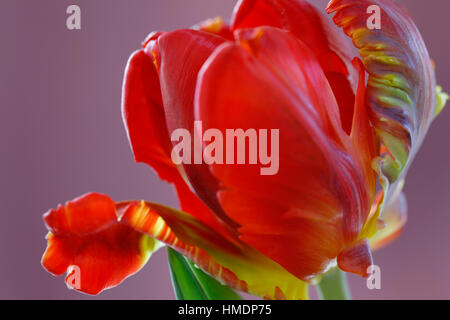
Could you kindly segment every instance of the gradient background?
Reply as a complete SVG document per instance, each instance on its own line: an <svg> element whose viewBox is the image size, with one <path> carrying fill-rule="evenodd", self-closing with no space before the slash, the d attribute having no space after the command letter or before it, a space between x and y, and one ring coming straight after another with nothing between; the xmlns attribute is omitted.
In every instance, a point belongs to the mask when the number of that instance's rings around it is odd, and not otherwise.
<svg viewBox="0 0 450 320"><path fill-rule="evenodd" d="M177 202L171 187L158 179L154 172L142 164L134 163L121 120L120 105L122 76L127 59L149 32L156 30L170 30L190 26L209 17L221 16L228 18L236 1L229 0L79 0L75 1L47 0L0 0L1 65L0 78L0 209L0 298L79 299L173 299L164 249L155 254L143 270L119 286L93 298L66 289L62 278L51 277L40 265L40 259L46 245L44 237L46 232L41 216L47 209L89 191L107 193L115 199L146 199L176 206ZM406 194L409 201L409 221L401 239L373 256L382 269L382 289L369 291L361 278L350 276L351 288L355 299L417 299L450 299L450 231L450 169L449 126L450 110L445 110L433 125L422 148L412 166L406 183ZM438 82L450 92L449 43L450 19L450 0L405 0L400 2L409 10L420 29L437 66ZM82 31L66 30L66 7L77 3L82 9ZM311 1L323 9L327 1Z"/></svg>

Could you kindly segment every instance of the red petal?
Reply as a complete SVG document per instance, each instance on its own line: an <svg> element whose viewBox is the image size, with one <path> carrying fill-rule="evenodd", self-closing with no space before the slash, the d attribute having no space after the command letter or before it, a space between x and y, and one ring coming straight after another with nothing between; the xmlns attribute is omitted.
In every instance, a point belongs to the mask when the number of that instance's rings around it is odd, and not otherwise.
<svg viewBox="0 0 450 320"><path fill-rule="evenodd" d="M156 204L142 201L120 202L112 210L111 215L120 215L114 225L80 236L72 232L70 236L61 236L49 233L47 237L48 245L42 260L43 266L54 275L60 275L67 271L66 283L69 287L90 294L96 294L101 291L119 284L124 279L140 269L152 253L161 246L159 240L166 243L190 259L198 266L220 281L229 285L235 289L268 298L306 299L308 294L308 285L295 277L273 261L268 259L252 248L236 240L231 242L189 214ZM89 194L70 202L76 204L78 209L73 211L71 217L82 215L88 224L96 220L97 215L101 215L104 209L102 205L97 208L99 195L105 200L113 201L106 196L95 194ZM86 205L90 199L94 202Z"/></svg>
<svg viewBox="0 0 450 320"><path fill-rule="evenodd" d="M160 77L164 107L169 132L179 128L193 129L194 115L193 103L198 73L200 69L216 48L226 42L223 38L204 32L192 30L180 30L168 33L160 37L158 41L158 61L160 64Z"/></svg>
<svg viewBox="0 0 450 320"><path fill-rule="evenodd" d="M303 42L311 49L318 59L325 72L335 72L347 75L346 65L350 65L351 58L354 51L344 37L335 31L333 27L314 6L303 0L242 0L236 5L232 20L232 29L234 30L264 26L271 26L283 29L290 32Z"/></svg>
<svg viewBox="0 0 450 320"><path fill-rule="evenodd" d="M48 245L42 259L42 265L50 272L55 275L60 275L67 271L68 273L66 280L67 285L77 290L90 294L96 294L103 290L117 285L127 277L135 273L145 264L156 244L153 239L136 231L132 228L117 222L116 208L114 203L108 196L97 194L89 194L67 203L66 207L59 207L57 211L53 210L45 218L47 227L55 233L50 232L47 237ZM108 219L104 219L107 215Z"/></svg>
<svg viewBox="0 0 450 320"><path fill-rule="evenodd" d="M165 34L159 38L158 44L160 67L160 78L165 111L168 128L170 133L177 129L183 128L189 130L192 138L194 134L194 104L193 104L198 73L200 69L216 48L225 42L224 38L200 31L190 30L180 30ZM182 164L191 185L201 200L214 211L217 216L230 225L236 225L224 213L217 201L216 194L218 183L210 173L207 164ZM192 151L196 147L192 143Z"/></svg>
<svg viewBox="0 0 450 320"><path fill-rule="evenodd" d="M233 30L263 26L271 26L284 29L292 33L312 50L321 65L336 97L340 110L343 126L346 132L349 133L352 119L354 99L352 87L349 81L347 68L351 68L351 59L355 54L348 40L342 35L334 30L334 26L311 4L302 0L241 0L235 9L232 22ZM357 79L353 73L352 80Z"/></svg>
<svg viewBox="0 0 450 320"><path fill-rule="evenodd" d="M289 31L307 45L313 51L316 56L330 52L327 31L324 26L325 21L315 7L307 2L302 0L243 0L236 6L232 21L232 26L233 30L258 27L263 26L271 26ZM325 61L323 62L331 67L334 65L329 62L336 62L335 66L340 65L339 71L342 72L346 69L342 62L337 59L334 61Z"/></svg>
<svg viewBox="0 0 450 320"><path fill-rule="evenodd" d="M355 95L350 84L350 83L345 75L341 73L331 72L327 72L326 75L327 79L336 98L337 102L339 106L342 125L345 132L349 134L351 130L354 108Z"/></svg>
<svg viewBox="0 0 450 320"><path fill-rule="evenodd" d="M126 69L123 89L122 106L123 117L129 138L134 154L136 161L146 163L154 168L162 179L173 182L179 174L175 166L170 160L171 143L168 133L162 101L159 78L152 60L142 50L134 53L130 58Z"/></svg>
<svg viewBox="0 0 450 320"><path fill-rule="evenodd" d="M223 228L218 222L214 214L191 191L180 174L179 168L175 166L170 157L172 145L166 123L166 118L162 101L160 82L155 66L156 58L151 56L156 48L155 43L162 33L152 33L146 41L145 51L137 51L130 58L126 69L123 88L122 111L125 124L136 161L145 163L154 168L162 179L175 184L182 209L192 214L221 233L225 232Z"/></svg>
<svg viewBox="0 0 450 320"><path fill-rule="evenodd" d="M50 232L46 235L47 243L47 247L42 258L42 265L46 270L54 275L61 275L66 272L68 267L72 264L72 260L75 253L73 246L66 242L61 240L65 238L56 236Z"/></svg>
<svg viewBox="0 0 450 320"><path fill-rule="evenodd" d="M99 231L108 227L115 223L117 218L115 212L115 203L107 196L96 193L92 193L75 199L66 203L64 207L60 205L57 209L53 209L47 212L44 216L44 220L50 231L54 234L60 236L80 236ZM92 215L93 211L96 214Z"/></svg>
<svg viewBox="0 0 450 320"><path fill-rule="evenodd" d="M375 195L375 187L376 183L374 171L372 167L372 163L375 156L374 134L370 122L368 111L368 106L366 100L366 88L365 81L366 75L364 66L358 58L353 59L353 65L359 74L359 78L355 100L354 111L351 128L351 137L359 155L360 161L360 165L364 171L364 178L372 192L369 199L373 199Z"/></svg>
<svg viewBox="0 0 450 320"><path fill-rule="evenodd" d="M226 128L280 129L280 155L279 172L272 176L261 176L259 166L245 165L212 165L212 172L222 184L218 199L228 215L243 226L239 230L242 234L241 239L280 264L296 276L305 279L322 272L341 250L355 241L369 211L371 190L364 180L359 157L353 144L340 127L337 106L327 81L315 57L307 48L288 33L272 28L262 28L255 30L248 30L238 33L241 46L231 44L220 48L206 64L201 74L196 107L205 129L218 128L225 135Z"/></svg>

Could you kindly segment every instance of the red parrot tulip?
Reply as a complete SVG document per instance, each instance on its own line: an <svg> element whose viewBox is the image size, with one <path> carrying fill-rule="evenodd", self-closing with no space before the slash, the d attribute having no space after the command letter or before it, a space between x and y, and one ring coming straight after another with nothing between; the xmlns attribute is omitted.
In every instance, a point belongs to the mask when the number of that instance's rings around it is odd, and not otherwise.
<svg viewBox="0 0 450 320"><path fill-rule="evenodd" d="M180 252L213 277L237 290L272 299L307 299L307 285L332 267L365 276L372 261L371 250L386 244L398 235L406 220L405 200L401 191L408 166L419 147L433 118L445 103L446 95L436 88L434 70L421 36L409 15L390 0L332 0L326 11L334 14L334 24L308 2L301 0L240 0L228 25L219 18L209 20L190 29L150 33L142 48L131 55L125 73L122 104L123 118L136 161L146 163L156 171L160 178L174 185L180 202L181 211L144 201L115 202L105 195L90 193L48 212L44 217L48 230L48 246L41 263L50 272L59 276L77 265L83 274L78 291L94 294L116 285L143 266L153 251L165 244ZM227 129L279 129L279 170L274 175L261 175L259 166L253 164L199 163L174 163L171 156L175 143L170 134L181 127L195 136L194 121L201 121L204 129L217 129L225 135ZM367 7L377 5L381 10L381 29L367 28Z"/></svg>

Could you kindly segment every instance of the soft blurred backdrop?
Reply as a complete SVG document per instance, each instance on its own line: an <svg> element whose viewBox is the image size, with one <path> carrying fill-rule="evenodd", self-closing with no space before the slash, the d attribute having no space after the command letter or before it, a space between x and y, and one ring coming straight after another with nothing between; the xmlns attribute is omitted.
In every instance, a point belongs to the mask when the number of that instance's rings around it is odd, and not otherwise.
<svg viewBox="0 0 450 320"><path fill-rule="evenodd" d="M176 206L177 200L171 187L158 179L155 173L144 165L134 163L122 123L120 108L122 75L127 59L149 32L156 30L170 30L190 26L209 17L221 16L229 19L235 0L39 0L1 0L0 5L0 104L0 209L0 299L173 299L165 251L158 252L141 271L118 287L107 291L96 297L89 297L66 289L62 278L55 278L42 269L40 259L46 245L45 237L46 231L41 216L47 209L89 191L104 192L116 199L146 199ZM369 291L362 278L350 276L351 288L355 299L450 299L450 169L449 126L450 110L445 110L434 123L409 173L405 191L409 202L409 221L403 234L394 244L374 254L375 262L382 270L382 289ZM438 82L450 92L450 44L448 40L450 4L449 0L402 0L402 4L408 9L419 27L437 67ZM82 13L82 31L66 30L66 8L71 4L80 5ZM325 8L327 1L311 1L321 8Z"/></svg>

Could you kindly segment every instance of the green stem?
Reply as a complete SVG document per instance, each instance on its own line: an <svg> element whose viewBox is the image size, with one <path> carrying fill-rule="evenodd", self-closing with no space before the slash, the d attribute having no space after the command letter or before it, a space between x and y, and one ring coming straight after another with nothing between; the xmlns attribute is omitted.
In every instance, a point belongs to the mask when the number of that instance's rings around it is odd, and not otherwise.
<svg viewBox="0 0 450 320"><path fill-rule="evenodd" d="M321 300L351 300L351 294L348 286L346 277L345 273L337 268L333 268L333 269L323 275L317 287L318 295Z"/></svg>

